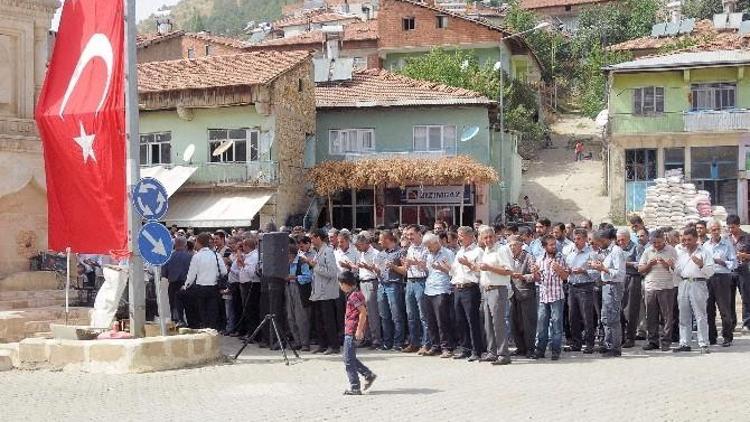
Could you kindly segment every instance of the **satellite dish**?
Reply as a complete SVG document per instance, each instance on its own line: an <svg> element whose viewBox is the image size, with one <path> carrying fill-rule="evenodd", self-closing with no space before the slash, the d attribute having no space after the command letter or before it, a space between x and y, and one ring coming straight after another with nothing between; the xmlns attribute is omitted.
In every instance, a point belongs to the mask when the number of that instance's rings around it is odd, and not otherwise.
<svg viewBox="0 0 750 422"><path fill-rule="evenodd" d="M502 63L499 61L497 61L494 65L494 69L495 71L499 71L502 67Z"/></svg>
<svg viewBox="0 0 750 422"><path fill-rule="evenodd" d="M464 130L461 135L460 141L463 142L467 142L469 141L478 135L479 131L479 127L473 126L474 127L469 127Z"/></svg>
<svg viewBox="0 0 750 422"><path fill-rule="evenodd" d="M183 161L188 164L191 160L195 152L195 144L191 144L186 147L186 148L183 154Z"/></svg>
<svg viewBox="0 0 750 422"><path fill-rule="evenodd" d="M224 153L225 152L234 144L234 140L226 140L228 141L224 141L213 151L212 156L217 157Z"/></svg>

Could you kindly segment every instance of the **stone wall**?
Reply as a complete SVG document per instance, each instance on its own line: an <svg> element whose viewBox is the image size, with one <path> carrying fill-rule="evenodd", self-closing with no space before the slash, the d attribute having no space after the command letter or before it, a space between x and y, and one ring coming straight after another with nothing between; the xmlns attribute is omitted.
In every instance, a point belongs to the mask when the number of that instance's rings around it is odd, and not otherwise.
<svg viewBox="0 0 750 422"><path fill-rule="evenodd" d="M0 231L6 236L0 247L0 278L11 273L28 269L28 256L47 247L47 223L46 190L41 146L33 119L35 100L41 89L46 71L48 34L51 18L59 4L57 0L0 0L0 83Z"/></svg>
<svg viewBox="0 0 750 422"><path fill-rule="evenodd" d="M224 44L201 39L187 35L182 35L156 42L145 47L138 48L137 55L139 63L170 60L184 59L188 58L188 53L189 49L193 49L194 53L194 58L206 57L206 45L210 46L210 52L212 56L221 55L239 54L245 52L243 49L229 46Z"/></svg>
<svg viewBox="0 0 750 422"><path fill-rule="evenodd" d="M304 163L306 137L315 135L316 114L312 62L306 61L295 69L278 78L272 85L271 103L272 111L275 119L274 144L272 149L273 159L279 163L279 188L273 200L261 212L261 226L272 220L279 226L284 224L288 216L305 212L311 198L306 197L306 187Z"/></svg>

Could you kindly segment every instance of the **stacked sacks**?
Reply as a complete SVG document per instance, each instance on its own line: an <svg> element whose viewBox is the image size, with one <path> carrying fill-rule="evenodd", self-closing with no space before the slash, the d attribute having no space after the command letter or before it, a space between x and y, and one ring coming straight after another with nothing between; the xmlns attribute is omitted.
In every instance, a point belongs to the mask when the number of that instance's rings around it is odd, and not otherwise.
<svg viewBox="0 0 750 422"><path fill-rule="evenodd" d="M724 223L725 225L728 214L724 206L714 206L712 210L712 215L714 219L720 221L723 225Z"/></svg>
<svg viewBox="0 0 750 422"><path fill-rule="evenodd" d="M654 179L655 185L647 187L645 202L641 215L645 223L649 228L666 227L682 228L688 224L697 222L704 218L717 214L726 218L726 211L721 207L711 208L710 195L705 191L696 191L695 185L691 183L684 183L681 170L675 170L667 173L665 178Z"/></svg>

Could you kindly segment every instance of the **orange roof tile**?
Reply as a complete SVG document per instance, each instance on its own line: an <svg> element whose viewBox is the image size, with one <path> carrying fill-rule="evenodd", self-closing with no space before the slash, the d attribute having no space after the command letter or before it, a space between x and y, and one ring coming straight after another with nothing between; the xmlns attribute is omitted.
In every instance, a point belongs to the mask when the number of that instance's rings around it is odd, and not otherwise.
<svg viewBox="0 0 750 422"><path fill-rule="evenodd" d="M153 33L149 34L138 34L136 37L137 47L142 48L147 47L153 44L159 43L159 42L184 35L185 31L181 30L177 30L164 34Z"/></svg>
<svg viewBox="0 0 750 422"><path fill-rule="evenodd" d="M268 40L249 46L250 51L255 46L261 47L278 46L309 45L312 44L319 44L325 42L325 37L322 30L314 30L288 37ZM365 22L355 22L344 26L344 30L343 41L355 41L378 40L378 27L376 21L372 20Z"/></svg>
<svg viewBox="0 0 750 422"><path fill-rule="evenodd" d="M142 48L167 40L178 37L185 36L193 38L237 48L243 48L247 46L247 42L234 38L215 35L205 32L192 33L181 30L177 30L164 34L155 34L137 35L137 47Z"/></svg>
<svg viewBox="0 0 750 422"><path fill-rule="evenodd" d="M284 73L310 58L310 53L303 51L280 52L272 51L264 51L233 55L211 56L194 59L187 59L146 63L138 65L138 77L139 93L145 93L199 89L234 86L248 86L268 84Z"/></svg>
<svg viewBox="0 0 750 422"><path fill-rule="evenodd" d="M711 20L701 20L696 23L692 33L675 37L665 37L657 38L649 36L633 39L611 46L610 49L614 51L656 50L673 45L677 45L681 41L694 41L695 45L681 49L681 51L696 51L727 50L750 47L750 39L740 36L735 30L725 31L719 31L715 29Z"/></svg>
<svg viewBox="0 0 750 422"><path fill-rule="evenodd" d="M601 3L608 2L614 0L521 0L521 7L524 9L537 9L553 7L568 6L588 4Z"/></svg>
<svg viewBox="0 0 750 422"><path fill-rule="evenodd" d="M436 83L417 80L379 69L368 69L353 73L352 80L341 82L329 82L317 84L315 92L316 98L316 107L322 108L396 107L401 106L440 105L456 105L473 104L486 105L492 103L489 99L477 92L461 88L452 87Z"/></svg>
<svg viewBox="0 0 750 422"><path fill-rule="evenodd" d="M357 17L352 15L346 15L325 9L312 10L314 11L307 12L300 16L294 16L281 19L272 23L273 28L282 28L292 26L304 25L309 23L318 24L341 21L349 19L357 19Z"/></svg>

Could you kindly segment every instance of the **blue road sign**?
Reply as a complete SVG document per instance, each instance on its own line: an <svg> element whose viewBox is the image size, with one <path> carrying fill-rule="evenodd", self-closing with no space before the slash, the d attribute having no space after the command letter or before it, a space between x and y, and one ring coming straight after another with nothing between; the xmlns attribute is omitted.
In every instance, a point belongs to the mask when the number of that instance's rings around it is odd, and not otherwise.
<svg viewBox="0 0 750 422"><path fill-rule="evenodd" d="M134 187L131 197L134 208L139 215L148 220L161 220L165 215L168 208L168 195L166 190L162 184L155 178L146 177L141 179Z"/></svg>
<svg viewBox="0 0 750 422"><path fill-rule="evenodd" d="M138 245L141 255L146 262L150 264L160 266L165 264L171 256L173 248L173 241L170 232L164 225L155 222L151 222L144 225L138 235Z"/></svg>

